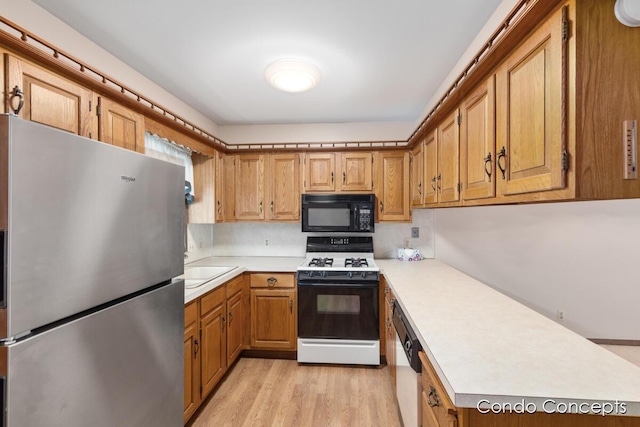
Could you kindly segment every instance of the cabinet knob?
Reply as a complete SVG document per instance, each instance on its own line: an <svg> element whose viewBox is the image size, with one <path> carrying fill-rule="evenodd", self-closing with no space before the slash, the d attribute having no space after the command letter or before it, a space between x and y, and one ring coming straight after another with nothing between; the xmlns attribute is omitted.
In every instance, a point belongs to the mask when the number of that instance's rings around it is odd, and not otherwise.
<svg viewBox="0 0 640 427"><path fill-rule="evenodd" d="M334 172L331 172L331 184L335 183L334 182Z"/></svg>
<svg viewBox="0 0 640 427"><path fill-rule="evenodd" d="M434 176L431 180L431 185L434 192L436 191L436 187L435 182L436 184L436 177Z"/></svg>
<svg viewBox="0 0 640 427"><path fill-rule="evenodd" d="M221 319L222 320L221 325L221 330L224 331L226 320L225 316L222 316Z"/></svg>
<svg viewBox="0 0 640 427"><path fill-rule="evenodd" d="M229 320L229 324L230 326L233 320L233 316L232 312L229 312L228 314Z"/></svg>
<svg viewBox="0 0 640 427"><path fill-rule="evenodd" d="M347 184L346 183L346 172L343 171L343 185Z"/></svg>
<svg viewBox="0 0 640 427"><path fill-rule="evenodd" d="M199 350L199 343L198 339L195 339L194 342L194 353L193 355L195 358Z"/></svg>
<svg viewBox="0 0 640 427"><path fill-rule="evenodd" d="M290 310L291 314L293 314L293 305L294 303L292 299L290 299L290 304L289 302Z"/></svg>
<svg viewBox="0 0 640 427"><path fill-rule="evenodd" d="M384 210L384 206L382 201L379 202L380 212L383 212Z"/></svg>
<svg viewBox="0 0 640 427"><path fill-rule="evenodd" d="M273 277L269 277L267 280L267 283L269 287L273 287L275 286L277 282L277 278Z"/></svg>

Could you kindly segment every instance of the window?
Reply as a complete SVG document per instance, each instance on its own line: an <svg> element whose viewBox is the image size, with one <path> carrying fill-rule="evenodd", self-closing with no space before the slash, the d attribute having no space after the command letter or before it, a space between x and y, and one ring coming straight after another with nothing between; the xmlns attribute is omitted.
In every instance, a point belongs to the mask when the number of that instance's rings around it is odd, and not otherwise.
<svg viewBox="0 0 640 427"><path fill-rule="evenodd" d="M191 150L167 139L145 131L145 155L179 165L184 166L185 170L185 181L188 181L192 186L191 194L193 195L193 184L194 180L193 165L191 158Z"/></svg>

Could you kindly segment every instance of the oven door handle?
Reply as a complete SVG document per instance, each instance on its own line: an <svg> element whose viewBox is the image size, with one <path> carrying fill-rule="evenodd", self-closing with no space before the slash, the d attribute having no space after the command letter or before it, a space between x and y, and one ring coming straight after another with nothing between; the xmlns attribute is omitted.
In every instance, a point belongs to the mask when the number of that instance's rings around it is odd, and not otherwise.
<svg viewBox="0 0 640 427"><path fill-rule="evenodd" d="M298 287L329 287L352 288L356 289L367 288L377 288L379 285L377 281L372 283L326 283L313 281L311 282L302 281L298 280Z"/></svg>

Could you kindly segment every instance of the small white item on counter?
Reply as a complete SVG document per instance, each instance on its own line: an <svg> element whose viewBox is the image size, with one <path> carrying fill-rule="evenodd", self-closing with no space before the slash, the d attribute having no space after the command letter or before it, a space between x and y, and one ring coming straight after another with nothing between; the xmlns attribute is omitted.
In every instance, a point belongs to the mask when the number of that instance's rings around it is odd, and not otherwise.
<svg viewBox="0 0 640 427"><path fill-rule="evenodd" d="M399 248L397 251L397 257L399 261L418 261L423 259L420 253L420 249L406 248Z"/></svg>

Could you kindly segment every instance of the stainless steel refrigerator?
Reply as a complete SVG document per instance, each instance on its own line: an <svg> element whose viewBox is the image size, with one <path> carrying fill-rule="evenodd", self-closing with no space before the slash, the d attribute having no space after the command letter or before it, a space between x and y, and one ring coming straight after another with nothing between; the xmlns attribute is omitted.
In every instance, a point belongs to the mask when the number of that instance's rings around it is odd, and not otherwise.
<svg viewBox="0 0 640 427"><path fill-rule="evenodd" d="M183 378L184 290L182 282L172 283L171 278L183 273L184 193L184 168L11 116L0 115L0 390L3 411L0 425L12 427L47 426L181 426L183 422Z"/></svg>

